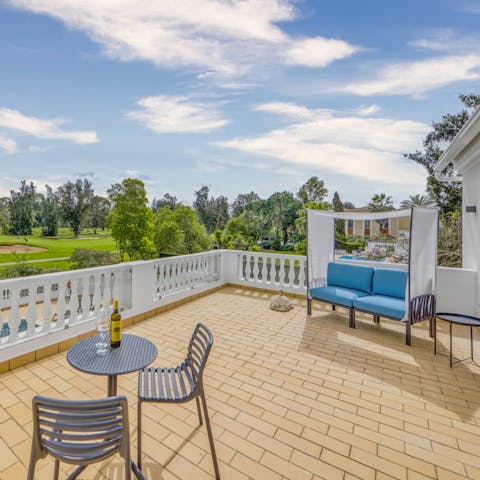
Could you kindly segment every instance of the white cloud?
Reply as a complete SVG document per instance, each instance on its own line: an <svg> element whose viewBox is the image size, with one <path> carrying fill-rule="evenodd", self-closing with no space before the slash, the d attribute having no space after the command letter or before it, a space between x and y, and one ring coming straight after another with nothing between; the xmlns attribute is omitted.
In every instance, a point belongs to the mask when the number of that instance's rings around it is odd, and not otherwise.
<svg viewBox="0 0 480 480"><path fill-rule="evenodd" d="M278 63L286 60L290 63L314 67L322 67L335 60L352 55L358 49L344 41L319 37L295 39L287 34L277 25L281 22L293 21L297 17L296 0L246 0L238 1L206 0L162 0L158 1L136 0L112 0L108 1L86 0L75 2L68 0L9 0L10 5L35 13L48 15L57 19L70 27L83 31L93 40L101 45L105 54L112 58L124 61L143 60L162 67L173 68L187 66L204 69L225 76L241 75L250 70L253 65L259 66L272 60Z"/></svg>
<svg viewBox="0 0 480 480"><path fill-rule="evenodd" d="M98 143L97 134L93 131L66 131L59 127L67 121L63 119L43 119L31 116L27 116L16 110L5 108L0 108L0 127L16 130L33 136L41 139L56 140L68 140L80 144Z"/></svg>
<svg viewBox="0 0 480 480"><path fill-rule="evenodd" d="M285 58L287 63L310 67L324 67L336 60L348 57L359 51L359 48L344 41L334 39L318 37L308 38L292 41L291 45L285 52Z"/></svg>
<svg viewBox="0 0 480 480"><path fill-rule="evenodd" d="M337 113L321 109L317 110L312 109L310 118L298 121L284 128L273 130L261 136L246 138L237 138L215 143L216 146L233 149L282 161L284 165L322 169L360 179L399 185L406 184L424 188L425 173L421 167L403 159L401 153L417 148L430 127L422 123L405 120L394 120L382 118L364 118L352 116L343 116ZM286 104L287 110L291 108L291 104Z"/></svg>
<svg viewBox="0 0 480 480"><path fill-rule="evenodd" d="M293 103L285 102L270 102L270 103L257 104L254 108L255 111L259 111L271 113L293 118L304 119L311 118L314 112L307 107L298 105Z"/></svg>
<svg viewBox="0 0 480 480"><path fill-rule="evenodd" d="M17 143L12 139L0 136L0 149L4 150L6 153L11 154L15 153L17 150Z"/></svg>
<svg viewBox="0 0 480 480"><path fill-rule="evenodd" d="M437 57L419 61L398 63L387 66L379 70L375 79L353 83L339 89L346 92L364 96L375 95L420 95L428 91L461 81L471 81L480 79L480 55L470 55Z"/></svg>
<svg viewBox="0 0 480 480"><path fill-rule="evenodd" d="M371 104L373 105L364 105L360 107L357 111L358 116L365 116L365 117L373 115L377 113L381 110L381 107L375 104Z"/></svg>
<svg viewBox="0 0 480 480"><path fill-rule="evenodd" d="M160 95L156 96L145 97L139 100L136 104L142 109L127 113L127 117L143 124L152 131L159 133L184 133L189 132L206 133L219 128L229 123L215 108L213 104L190 101L189 97Z"/></svg>

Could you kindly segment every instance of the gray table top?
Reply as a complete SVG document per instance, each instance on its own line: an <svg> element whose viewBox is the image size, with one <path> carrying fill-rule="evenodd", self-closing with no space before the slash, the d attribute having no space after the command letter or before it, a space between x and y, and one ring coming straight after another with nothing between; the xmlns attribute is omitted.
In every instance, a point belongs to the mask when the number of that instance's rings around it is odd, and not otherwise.
<svg viewBox="0 0 480 480"><path fill-rule="evenodd" d="M436 313L436 317L441 319L452 323L470 326L476 327L480 327L480 318L462 314L443 312Z"/></svg>
<svg viewBox="0 0 480 480"><path fill-rule="evenodd" d="M70 348L67 353L67 360L71 366L83 372L98 375L115 375L124 374L139 370L150 364L157 357L157 349L151 341L145 338L131 334L122 334L121 345L117 348L111 348L109 352L103 356L97 355L95 345L99 340L99 336L93 336L80 341Z"/></svg>

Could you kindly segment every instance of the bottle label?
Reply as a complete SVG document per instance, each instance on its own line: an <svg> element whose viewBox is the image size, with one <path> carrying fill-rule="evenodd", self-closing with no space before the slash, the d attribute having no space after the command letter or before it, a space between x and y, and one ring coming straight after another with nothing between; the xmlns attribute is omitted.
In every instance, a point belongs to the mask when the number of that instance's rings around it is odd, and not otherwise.
<svg viewBox="0 0 480 480"><path fill-rule="evenodd" d="M114 343L120 342L121 339L121 335L120 322L118 322L118 325L112 325L111 334L111 342Z"/></svg>

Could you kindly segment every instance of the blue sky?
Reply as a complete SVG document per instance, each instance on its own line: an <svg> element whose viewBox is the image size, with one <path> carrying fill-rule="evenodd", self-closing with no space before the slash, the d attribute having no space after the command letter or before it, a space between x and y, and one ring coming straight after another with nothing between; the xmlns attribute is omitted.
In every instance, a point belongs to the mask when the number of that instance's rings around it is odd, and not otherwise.
<svg viewBox="0 0 480 480"><path fill-rule="evenodd" d="M254 190L263 198L283 189L295 192L313 174L325 180L330 199L334 192L359 206L367 203L374 193L385 192L398 202L425 189L425 171L402 158L402 153L419 149L432 121L459 110L458 93L478 92L480 73L479 39L480 1L412 0L393 1L295 0L141 0L0 0L0 159L3 174L0 180L0 195L5 195L24 178L35 182L41 191L46 183L54 188L74 177L90 178L98 194L129 175L144 179L150 199L169 192L188 204L193 201L193 192L206 184L214 196L226 195L232 202L238 194Z"/></svg>

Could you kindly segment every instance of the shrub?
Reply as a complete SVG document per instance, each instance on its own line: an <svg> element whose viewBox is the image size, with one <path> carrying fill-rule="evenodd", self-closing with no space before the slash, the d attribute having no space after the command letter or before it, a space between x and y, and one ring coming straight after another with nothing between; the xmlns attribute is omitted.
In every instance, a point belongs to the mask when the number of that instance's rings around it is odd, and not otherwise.
<svg viewBox="0 0 480 480"><path fill-rule="evenodd" d="M92 268L92 267L109 265L119 263L118 256L112 252L108 251L95 250L89 249L75 249L72 254L70 258L72 265L72 269Z"/></svg>

